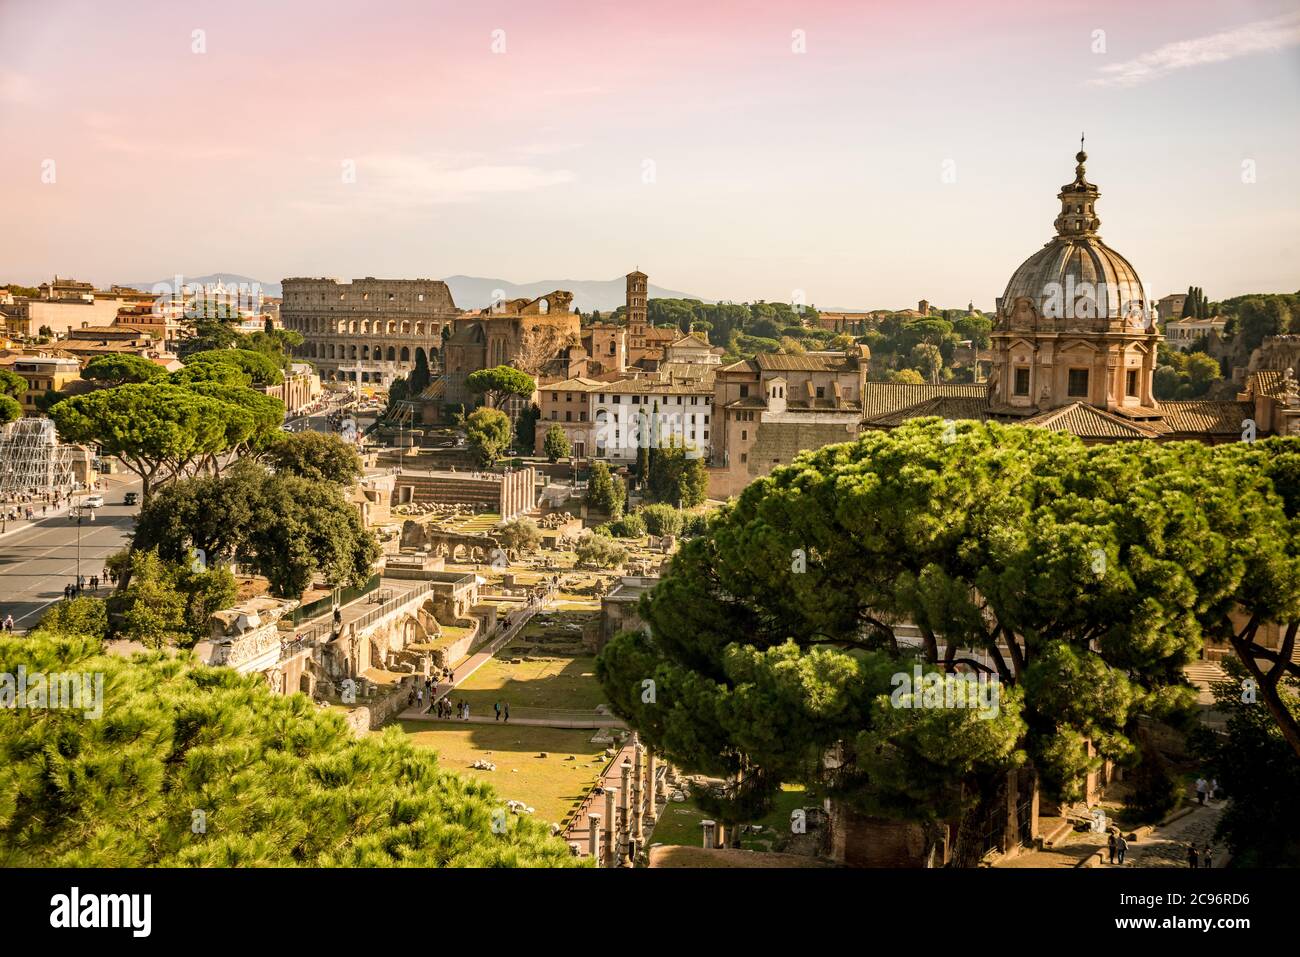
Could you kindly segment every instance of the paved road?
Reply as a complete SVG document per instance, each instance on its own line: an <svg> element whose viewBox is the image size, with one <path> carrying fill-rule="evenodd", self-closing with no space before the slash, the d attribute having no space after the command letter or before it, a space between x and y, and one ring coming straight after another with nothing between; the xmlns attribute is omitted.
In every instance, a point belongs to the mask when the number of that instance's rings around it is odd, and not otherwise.
<svg viewBox="0 0 1300 957"><path fill-rule="evenodd" d="M101 489L106 505L96 511L95 522L84 520L80 527L80 547L78 551L78 524L64 511L33 522L9 523L9 530L0 536L0 619L12 613L17 631L35 626L45 606L62 598L64 586L76 580L79 550L81 574L88 578L100 574L107 556L125 547L139 506L122 505L123 495L128 490L139 491L139 482L129 475L104 476Z"/></svg>

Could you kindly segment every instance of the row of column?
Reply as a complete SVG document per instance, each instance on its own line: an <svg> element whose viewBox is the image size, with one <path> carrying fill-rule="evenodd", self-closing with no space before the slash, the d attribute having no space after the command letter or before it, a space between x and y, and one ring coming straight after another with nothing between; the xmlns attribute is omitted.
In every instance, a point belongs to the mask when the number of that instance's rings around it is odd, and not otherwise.
<svg viewBox="0 0 1300 957"><path fill-rule="evenodd" d="M535 469L530 466L522 469L514 470L501 476L499 508L503 520L507 520L518 514L532 509L536 504L535 481Z"/></svg>
<svg viewBox="0 0 1300 957"><path fill-rule="evenodd" d="M595 810L588 813L588 855L605 867L617 867L635 864L644 851L647 829L653 829L661 802L666 802L667 798L660 780L657 756L642 745L635 731L632 736L632 758L625 758L620 766L621 778L619 786L604 788L605 806L603 815Z"/></svg>

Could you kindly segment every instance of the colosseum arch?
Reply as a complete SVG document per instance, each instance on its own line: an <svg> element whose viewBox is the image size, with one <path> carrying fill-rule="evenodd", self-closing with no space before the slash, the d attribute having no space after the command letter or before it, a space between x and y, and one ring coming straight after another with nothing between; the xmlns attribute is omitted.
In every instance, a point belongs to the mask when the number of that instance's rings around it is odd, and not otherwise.
<svg viewBox="0 0 1300 957"><path fill-rule="evenodd" d="M388 346L386 356L387 361L391 362L396 360L396 351L394 346Z"/></svg>
<svg viewBox="0 0 1300 957"><path fill-rule="evenodd" d="M409 347L403 346L400 351L399 357L401 362L410 362L410 354Z"/></svg>
<svg viewBox="0 0 1300 957"><path fill-rule="evenodd" d="M411 324L408 319L401 322L400 330L401 334L406 335L410 333L411 329Z"/></svg>
<svg viewBox="0 0 1300 957"><path fill-rule="evenodd" d="M348 324L348 334L357 334L357 324L356 320L351 320Z"/></svg>

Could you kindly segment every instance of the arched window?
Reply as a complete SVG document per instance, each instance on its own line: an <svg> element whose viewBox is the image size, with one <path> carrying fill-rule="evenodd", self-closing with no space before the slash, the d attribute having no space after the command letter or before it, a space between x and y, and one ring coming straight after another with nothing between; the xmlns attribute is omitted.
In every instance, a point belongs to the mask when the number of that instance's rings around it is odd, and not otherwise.
<svg viewBox="0 0 1300 957"><path fill-rule="evenodd" d="M410 361L409 347L403 346L400 351L400 361L405 363Z"/></svg>

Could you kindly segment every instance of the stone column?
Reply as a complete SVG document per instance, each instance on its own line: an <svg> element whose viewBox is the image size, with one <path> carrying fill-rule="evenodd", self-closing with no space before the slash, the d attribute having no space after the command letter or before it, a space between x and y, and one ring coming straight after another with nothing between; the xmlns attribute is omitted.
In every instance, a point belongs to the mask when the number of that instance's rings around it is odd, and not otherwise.
<svg viewBox="0 0 1300 957"><path fill-rule="evenodd" d="M618 826L619 838L619 852L617 856L620 864L627 847L630 836L631 810L630 806L631 792L631 763L625 758L620 766L621 776L620 801Z"/></svg>
<svg viewBox="0 0 1300 957"><path fill-rule="evenodd" d="M657 758L653 750L647 750L647 780L648 800L646 806L646 824L653 827L657 814L658 791L657 774Z"/></svg>
<svg viewBox="0 0 1300 957"><path fill-rule="evenodd" d="M607 787L605 791L605 823L604 866L613 868L616 845L615 827L616 815L615 807L619 789L615 787Z"/></svg>
<svg viewBox="0 0 1300 957"><path fill-rule="evenodd" d="M714 849L715 822L711 820L703 820L701 824L703 831L702 846L706 849Z"/></svg>
<svg viewBox="0 0 1300 957"><path fill-rule="evenodd" d="M632 818L630 822L630 831L632 837L639 845L643 839L644 799L643 755L644 749L634 733L633 740L633 787Z"/></svg>
<svg viewBox="0 0 1300 957"><path fill-rule="evenodd" d="M600 814L595 812L588 812L589 830L588 853L591 858L599 863L600 859L600 834L599 830Z"/></svg>

